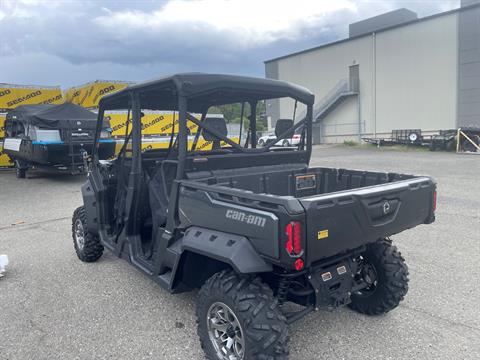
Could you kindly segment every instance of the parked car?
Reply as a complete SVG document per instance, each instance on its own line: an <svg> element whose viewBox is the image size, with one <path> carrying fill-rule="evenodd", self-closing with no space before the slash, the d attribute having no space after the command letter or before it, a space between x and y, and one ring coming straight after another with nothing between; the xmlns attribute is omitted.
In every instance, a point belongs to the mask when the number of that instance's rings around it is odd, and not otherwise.
<svg viewBox="0 0 480 360"><path fill-rule="evenodd" d="M266 135L262 136L258 139L258 146L262 147L271 143L275 143L275 146L284 146L282 147L297 146L300 142L301 138L301 134L298 133L294 133L291 137L283 139L277 141L277 136L273 133L271 133ZM279 119L278 121L289 120L287 119Z"/></svg>

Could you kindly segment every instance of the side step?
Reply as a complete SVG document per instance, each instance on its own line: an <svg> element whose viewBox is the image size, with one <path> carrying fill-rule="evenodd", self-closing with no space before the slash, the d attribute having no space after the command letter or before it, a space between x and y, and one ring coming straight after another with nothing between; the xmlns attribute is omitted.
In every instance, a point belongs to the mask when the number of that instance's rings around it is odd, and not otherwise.
<svg viewBox="0 0 480 360"><path fill-rule="evenodd" d="M164 261L164 266L168 268L168 270L162 274L155 277L155 280L163 287L170 292L180 292L188 290L181 287L178 289L173 289L173 282L174 280L173 275L176 273L180 258L181 254L181 240L177 240L174 244L166 249Z"/></svg>
<svg viewBox="0 0 480 360"><path fill-rule="evenodd" d="M160 275L157 277L158 281L162 286L163 287L168 290L171 291L171 285L173 280L172 277L172 272L173 271L169 270L168 271L161 275Z"/></svg>

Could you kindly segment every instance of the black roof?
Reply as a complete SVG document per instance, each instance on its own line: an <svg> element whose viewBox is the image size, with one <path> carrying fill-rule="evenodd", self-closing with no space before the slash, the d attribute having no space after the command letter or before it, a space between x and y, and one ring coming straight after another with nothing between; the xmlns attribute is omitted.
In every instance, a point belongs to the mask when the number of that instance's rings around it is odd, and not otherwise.
<svg viewBox="0 0 480 360"><path fill-rule="evenodd" d="M117 109L126 108L131 92L139 93L142 108L161 110L175 110L177 106L177 95L188 97L190 111L203 111L206 105L210 106L218 104L224 104L250 100L260 100L284 97L291 97L307 104L314 104L314 95L306 88L283 81L268 79L231 75L196 73L183 73L169 76L131 86L118 92L103 97L99 104L107 109Z"/></svg>
<svg viewBox="0 0 480 360"><path fill-rule="evenodd" d="M22 123L35 125L40 127L60 129L61 128L69 128L72 126L82 126L86 128L95 127L97 116L98 115L77 105L70 103L65 103L58 105L47 104L35 105L22 105L13 110L9 111L7 115L7 119L13 119L22 122Z"/></svg>

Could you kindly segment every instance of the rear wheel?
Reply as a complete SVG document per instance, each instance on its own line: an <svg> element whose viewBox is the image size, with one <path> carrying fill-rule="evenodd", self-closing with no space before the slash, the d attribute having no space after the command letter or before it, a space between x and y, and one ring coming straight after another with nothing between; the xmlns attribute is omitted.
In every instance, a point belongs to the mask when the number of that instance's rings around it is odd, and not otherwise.
<svg viewBox="0 0 480 360"><path fill-rule="evenodd" d="M261 282L260 278L242 277L231 271L223 271L211 277L202 287L199 293L196 314L197 312L198 333L202 347L208 359L212 360L287 359L288 355L287 343L288 339L288 330L285 317L280 312L277 301L273 296L271 289Z"/></svg>
<svg viewBox="0 0 480 360"><path fill-rule="evenodd" d="M83 206L76 209L74 212L72 220L72 236L76 253L79 259L84 262L95 262L102 256L104 248L98 237L89 232L87 226L85 209Z"/></svg>
<svg viewBox="0 0 480 360"><path fill-rule="evenodd" d="M20 179L26 178L26 174L27 168L21 163L17 160L15 162L16 177Z"/></svg>
<svg viewBox="0 0 480 360"><path fill-rule="evenodd" d="M264 147L265 145L265 141L262 139L261 138L258 142L258 144L260 147Z"/></svg>
<svg viewBox="0 0 480 360"><path fill-rule="evenodd" d="M360 272L356 275L368 284L367 288L352 294L349 307L360 313L371 315L377 315L386 313L398 306L408 291L408 268L403 258L394 245L389 240L384 239L368 246L366 251L362 254L362 258L360 266Z"/></svg>
<svg viewBox="0 0 480 360"><path fill-rule="evenodd" d="M445 147L446 151L447 151L451 152L456 150L456 138L451 138L453 139L448 140Z"/></svg>
<svg viewBox="0 0 480 360"><path fill-rule="evenodd" d="M417 133L415 132L410 132L408 136L409 140L411 143L415 143L418 139L419 138Z"/></svg>
<svg viewBox="0 0 480 360"><path fill-rule="evenodd" d="M289 147L290 145L290 144L288 140L283 140L282 145L284 147Z"/></svg>

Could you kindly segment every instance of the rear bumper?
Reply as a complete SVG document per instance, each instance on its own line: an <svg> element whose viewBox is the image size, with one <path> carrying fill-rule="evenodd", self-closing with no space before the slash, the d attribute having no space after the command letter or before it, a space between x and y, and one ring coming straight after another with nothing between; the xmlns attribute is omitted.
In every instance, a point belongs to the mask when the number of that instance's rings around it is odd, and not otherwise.
<svg viewBox="0 0 480 360"><path fill-rule="evenodd" d="M349 303L351 294L364 288L366 284L355 281L355 275L358 271L358 263L356 259L365 249L365 247L361 247L350 253L348 257L333 259L310 267L307 273L307 278L314 291L311 301L314 305L316 309L321 308L332 308L345 305Z"/></svg>

